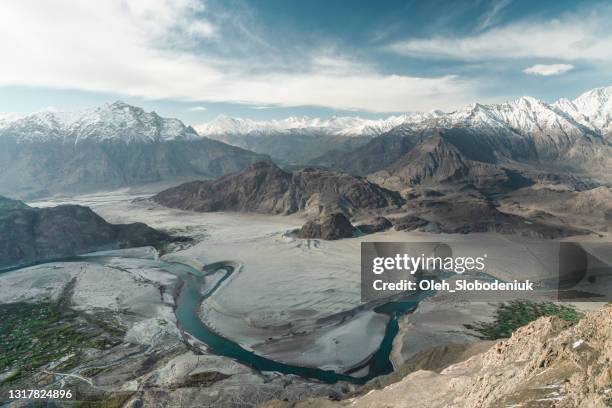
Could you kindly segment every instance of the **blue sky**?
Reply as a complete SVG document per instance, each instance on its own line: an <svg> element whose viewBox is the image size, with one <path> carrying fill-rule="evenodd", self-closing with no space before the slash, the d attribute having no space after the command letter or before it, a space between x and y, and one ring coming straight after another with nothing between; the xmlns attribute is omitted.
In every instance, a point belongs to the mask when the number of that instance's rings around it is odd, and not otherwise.
<svg viewBox="0 0 612 408"><path fill-rule="evenodd" d="M65 110L87 108L118 99L192 123L205 122L220 114L261 119L280 118L292 115L326 116L347 114L374 117L409 111L452 110L472 102L503 102L526 94L551 101L563 96L572 98L593 87L612 85L612 26L612 6L607 1L522 1L514 0L476 1L388 1L186 0L107 0L99 3L86 0L6 0L0 18L0 112L26 113L49 107Z"/></svg>

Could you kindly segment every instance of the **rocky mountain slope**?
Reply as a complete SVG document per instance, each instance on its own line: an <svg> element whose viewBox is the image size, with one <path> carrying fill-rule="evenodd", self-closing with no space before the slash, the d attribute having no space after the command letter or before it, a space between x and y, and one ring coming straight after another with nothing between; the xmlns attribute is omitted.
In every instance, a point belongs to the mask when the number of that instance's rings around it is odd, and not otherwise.
<svg viewBox="0 0 612 408"><path fill-rule="evenodd" d="M442 129L439 134L426 139L384 169L370 175L369 179L384 187L396 190L401 190L407 186L417 185L468 184L490 191L501 190L505 187L509 188L521 183L526 184L529 180L521 180L517 174L492 163L468 159L459 149L445 138L447 131Z"/></svg>
<svg viewBox="0 0 612 408"><path fill-rule="evenodd" d="M410 407L417 406L427 408L447 407L470 408L507 407L511 406L573 408L578 407L606 407L612 405L612 370L610 363L612 356L612 305L608 304L599 311L588 313L574 326L557 317L543 317L516 331L510 339L499 341L487 350L462 362L450 365L439 372L423 370L412 372L399 381L379 390L373 390L364 395L338 402L322 399L317 399L298 402L269 402L266 407L293 407L297 408L314 407Z"/></svg>
<svg viewBox="0 0 612 408"><path fill-rule="evenodd" d="M121 102L117 102L78 114L60 114L49 111L0 122L0 193L24 196L32 196L60 192L70 192L127 186L153 182L215 177L244 168L258 161L267 160L266 157L217 141L199 136L195 131L178 120L162 118L154 112L148 112Z"/></svg>
<svg viewBox="0 0 612 408"><path fill-rule="evenodd" d="M110 224L87 207L75 205L64 205L48 208L32 208L22 202L5 198L0 196L0 269L26 265L95 251L152 245L170 241L170 236L140 223L116 225Z"/></svg>
<svg viewBox="0 0 612 408"><path fill-rule="evenodd" d="M303 212L313 216L323 213L342 212L346 214L352 214L362 210L371 210L390 207L397 207L404 202L399 194L380 187L362 178L343 173L331 172L308 168L293 172L287 172L272 164L263 162L255 164L241 172L228 175L213 181L199 181L187 183L161 192L152 199L167 207L206 212L217 211L239 211L275 214L288 214Z"/></svg>

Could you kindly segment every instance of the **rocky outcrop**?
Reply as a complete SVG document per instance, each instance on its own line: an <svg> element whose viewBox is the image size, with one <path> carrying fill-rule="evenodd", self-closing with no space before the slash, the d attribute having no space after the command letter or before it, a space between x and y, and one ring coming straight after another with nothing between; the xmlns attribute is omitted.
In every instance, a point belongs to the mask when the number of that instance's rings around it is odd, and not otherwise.
<svg viewBox="0 0 612 408"><path fill-rule="evenodd" d="M361 233L365 234L369 234L386 231L394 225L387 218L383 217L374 217L374 218L367 220L361 224L356 227Z"/></svg>
<svg viewBox="0 0 612 408"><path fill-rule="evenodd" d="M357 231L346 217L341 213L335 213L333 214L324 216L319 219L308 221L300 230L298 234L299 238L313 239L334 240L353 237Z"/></svg>
<svg viewBox="0 0 612 408"><path fill-rule="evenodd" d="M402 379L379 390L374 390L364 395L337 402L323 399L314 399L295 403L278 401L267 403L267 407L365 407L409 407L416 406L430 408L454 407L471 408L487 408L510 406L570 408L581 407L607 407L611 404L610 390L612 386L612 305L608 304L599 311L587 313L583 319L573 326L556 316L543 317L516 331L510 339L497 342L485 352L476 355L462 362L451 365L438 372L426 368L409 374Z"/></svg>
<svg viewBox="0 0 612 408"><path fill-rule="evenodd" d="M27 265L40 262L69 257L89 252L160 244L171 240L170 236L140 223L114 225L107 222L87 207L76 205L65 205L49 208L32 208L21 202L0 197L0 269Z"/></svg>
<svg viewBox="0 0 612 408"><path fill-rule="evenodd" d="M346 214L353 214L360 211L400 206L404 201L398 193L380 187L363 178L347 174L308 168L293 172L287 172L270 163L262 162L254 165L241 172L228 175L213 181L200 181L188 183L163 191L153 197L153 200L167 207L206 212L223 211L233 211L275 214L289 214L301 212L314 216L339 212Z"/></svg>
<svg viewBox="0 0 612 408"><path fill-rule="evenodd" d="M405 209L409 210L410 214L392 220L397 230L403 230L424 229L430 232L439 233L457 233L494 232L504 234L513 234L540 238L551 239L568 236L589 234L588 230L575 228L560 224L553 224L524 218L524 217L500 211L496 203L477 193L467 191L433 197L421 196L408 200Z"/></svg>
<svg viewBox="0 0 612 408"><path fill-rule="evenodd" d="M407 215L398 218L394 220L394 228L399 231L410 231L427 226L430 222L414 215Z"/></svg>

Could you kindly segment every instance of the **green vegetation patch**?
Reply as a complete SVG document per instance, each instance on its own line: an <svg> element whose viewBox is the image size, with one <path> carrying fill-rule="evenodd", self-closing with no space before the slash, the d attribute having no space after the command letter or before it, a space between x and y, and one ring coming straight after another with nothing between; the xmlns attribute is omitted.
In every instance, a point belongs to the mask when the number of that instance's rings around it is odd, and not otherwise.
<svg viewBox="0 0 612 408"><path fill-rule="evenodd" d="M469 324L463 325L468 329L473 330L479 333L481 339L488 340L495 340L503 338L509 338L515 330L543 316L557 316L569 322L574 323L581 319L582 314L572 307L557 304L549 302L541 302L523 301L519 300L499 304L495 317L494 322L480 322L473 324Z"/></svg>
<svg viewBox="0 0 612 408"><path fill-rule="evenodd" d="M0 373L6 370L15 370L20 374L4 381L13 381L46 364L63 359L54 370L66 370L78 363L81 350L85 348L108 348L120 341L121 330L115 328L108 334L108 320L89 317L68 307L63 300L57 302L19 303L0 304L0 351ZM106 324L96 324L103 320Z"/></svg>

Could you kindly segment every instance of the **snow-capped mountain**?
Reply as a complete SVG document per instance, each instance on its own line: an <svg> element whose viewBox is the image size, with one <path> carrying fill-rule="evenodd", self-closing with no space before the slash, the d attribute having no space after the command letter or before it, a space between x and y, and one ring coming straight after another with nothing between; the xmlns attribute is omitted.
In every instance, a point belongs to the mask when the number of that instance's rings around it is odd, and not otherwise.
<svg viewBox="0 0 612 408"><path fill-rule="evenodd" d="M415 113L393 116L383 119L368 119L350 116L337 116L327 119L304 117L291 117L279 120L261 121L223 116L219 116L210 122L194 126L200 135L212 138L233 145L271 156L279 162L297 164L304 164L330 151L349 151L368 142L372 138L382 134L404 123L424 120L437 117L442 112L432 112L424 114Z"/></svg>
<svg viewBox="0 0 612 408"><path fill-rule="evenodd" d="M426 114L414 113L393 116L383 119L368 119L351 116L335 116L328 119L305 117L290 117L280 120L258 121L250 119L236 118L221 115L209 122L193 126L200 135L211 137L221 137L227 135L259 135L268 133L277 133L292 134L308 132L338 136L375 136L383 133L403 123L413 122L440 115L442 112L437 111Z"/></svg>
<svg viewBox="0 0 612 408"><path fill-rule="evenodd" d="M591 129L596 132L600 132L603 136L612 134L612 87L607 87L603 88L597 88L587 92L572 101L565 99L561 99L554 104L557 108L571 116L577 122Z"/></svg>
<svg viewBox="0 0 612 408"><path fill-rule="evenodd" d="M80 112L62 112L54 110L46 110L36 113L20 117L11 117L4 120L0 119L0 136L11 136L20 141L43 141L51 139L74 143L86 140L100 141L105 140L119 140L125 142L146 142L176 140L193 140L201 138L191 127L185 126L179 119L163 118L154 112L146 112L141 108L129 105L120 101Z"/></svg>
<svg viewBox="0 0 612 408"><path fill-rule="evenodd" d="M467 160L557 172L579 172L603 179L612 174L612 87L592 90L573 100L562 99L551 104L527 96L502 104L472 104L453 112L413 113L375 120L356 117L335 117L328 119L296 117L272 121L259 121L221 117L198 127L200 134L177 119L169 119L121 102L117 102L81 112L59 112L51 109L24 116L0 115L0 194L13 192L37 194L115 187L160 181L214 177L243 168L257 161L269 160L267 154L280 163L321 165L365 175L380 170L443 129L449 130L441 137L451 148L442 151L458 151Z"/></svg>
<svg viewBox="0 0 612 408"><path fill-rule="evenodd" d="M585 93L572 101L564 100L551 104L529 97L523 97L511 102L499 104L472 104L456 111L414 121L409 120L348 153L329 153L316 159L314 163L336 169L366 175L384 169L432 137L438 137L455 148L463 155L463 159L490 164L499 164L517 169L541 170L556 174L564 172L575 175L582 174L597 180L612 181L612 146L610 142L611 88L601 88ZM446 159L441 156L432 161L439 165Z"/></svg>
<svg viewBox="0 0 612 408"><path fill-rule="evenodd" d="M414 122L406 123L415 127L430 127L434 126L448 128L457 127L490 128L510 129L519 134L533 134L558 130L570 134L582 134L587 130L566 113L550 105L531 97L522 97L514 101L506 103L486 105L475 103L464 108L447 114L441 115L437 118Z"/></svg>
<svg viewBox="0 0 612 408"><path fill-rule="evenodd" d="M146 112L142 109L118 101L84 113L68 126L68 137L77 141L88 139L100 140L113 139L121 139L125 141L164 141L181 139L186 140L192 140L200 138L191 127L185 126L179 119L163 118L154 112Z"/></svg>
<svg viewBox="0 0 612 408"><path fill-rule="evenodd" d="M116 102L90 110L72 113L49 110L19 117L11 116L0 119L0 193L21 196L112 188L155 182L216 177L226 173L240 170L258 161L266 161L268 157L198 135L192 128L183 124L180 120L163 118L156 114L121 102Z"/></svg>
<svg viewBox="0 0 612 408"><path fill-rule="evenodd" d="M333 117L329 119L302 117L292 117L280 120L259 121L221 116L210 122L194 126L199 134L258 152L270 155L280 161L295 163L307 163L319 164L318 158L331 152L347 152L366 144L373 138L388 132L405 132L437 128L468 128L488 135L535 145L539 157L582 154L591 140L609 140L612 136L612 87L591 90L572 101L563 99L551 104L526 96L513 101L499 104L486 104L474 103L452 112L433 111L426 113L412 113L380 119L366 119L358 117Z"/></svg>
<svg viewBox="0 0 612 408"><path fill-rule="evenodd" d="M0 123L0 137L11 137L19 141L26 141L63 140L66 128L60 117L51 111L42 111L37 113L21 117L15 115Z"/></svg>
<svg viewBox="0 0 612 408"><path fill-rule="evenodd" d="M533 134L552 130L556 130L571 134L582 134L590 130L595 134L603 135L612 131L612 87L594 89L585 93L572 101L565 99L549 104L532 97L526 96L510 102L498 104L487 104L474 103L456 111L450 112L434 111L426 113L411 113L380 119L366 119L358 117L333 117L329 119L302 117L291 117L280 120L260 121L220 116L210 122L194 126L200 135L217 138L226 136L253 135L276 133L295 134L309 131L329 135L352 136L376 136L401 125L408 125L418 129L436 126L448 128L462 126L512 129L521 134Z"/></svg>

